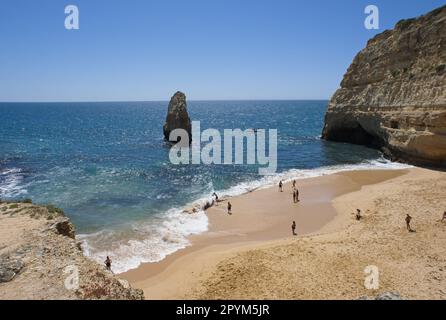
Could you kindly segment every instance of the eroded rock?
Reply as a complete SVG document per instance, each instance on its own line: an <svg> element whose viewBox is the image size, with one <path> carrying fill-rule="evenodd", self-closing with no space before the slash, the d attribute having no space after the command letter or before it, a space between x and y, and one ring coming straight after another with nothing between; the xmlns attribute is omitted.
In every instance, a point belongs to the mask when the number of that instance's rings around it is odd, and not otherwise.
<svg viewBox="0 0 446 320"><path fill-rule="evenodd" d="M19 259L14 259L10 257L6 256L0 256L0 283L8 282L13 280L14 278L20 271L23 267L24 266L23 262Z"/></svg>
<svg viewBox="0 0 446 320"><path fill-rule="evenodd" d="M393 30L383 32L369 41L365 49L358 53L345 75L340 88L331 99L326 115L322 137L328 140L361 144L381 149L390 159L413 163L446 167L446 5L419 18L400 21Z"/></svg>
<svg viewBox="0 0 446 320"><path fill-rule="evenodd" d="M168 111L164 126L163 127L164 136L167 141L170 141L169 138L171 132L176 129L183 129L187 131L189 135L189 142L192 142L191 121L188 114L187 108L186 97L184 93L177 91L171 99L168 107ZM177 140L170 142L178 142Z"/></svg>

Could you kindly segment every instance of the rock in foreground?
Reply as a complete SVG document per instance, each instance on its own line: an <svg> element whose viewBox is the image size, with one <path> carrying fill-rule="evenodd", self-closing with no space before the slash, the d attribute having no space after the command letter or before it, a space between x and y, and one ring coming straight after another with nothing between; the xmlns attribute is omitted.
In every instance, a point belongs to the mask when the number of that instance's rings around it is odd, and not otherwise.
<svg viewBox="0 0 446 320"><path fill-rule="evenodd" d="M74 237L74 228L68 218L64 217L62 211L52 206L38 206L29 202L23 203L0 202L0 300L7 299L33 299L37 300L58 299L120 299L131 300L144 298L142 291L131 288L126 282L117 278L103 267L85 257Z"/></svg>
<svg viewBox="0 0 446 320"><path fill-rule="evenodd" d="M186 97L184 93L178 91L171 99L168 108L168 112L165 123L163 129L165 140L169 141L169 136L172 131L176 129L183 129L187 131L189 135L189 140L192 141L191 125L191 121L188 114L187 108ZM176 142L175 140L171 142Z"/></svg>
<svg viewBox="0 0 446 320"><path fill-rule="evenodd" d="M419 18L400 21L393 30L384 32L369 41L365 49L358 53L345 75L340 88L333 96L328 107L322 137L328 140L366 145L381 149L390 159L418 164L446 167L446 5Z"/></svg>

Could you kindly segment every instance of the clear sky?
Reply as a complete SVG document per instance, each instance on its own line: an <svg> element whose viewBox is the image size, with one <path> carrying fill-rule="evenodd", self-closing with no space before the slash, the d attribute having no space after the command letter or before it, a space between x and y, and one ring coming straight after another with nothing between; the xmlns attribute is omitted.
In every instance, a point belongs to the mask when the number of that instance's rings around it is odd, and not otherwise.
<svg viewBox="0 0 446 320"><path fill-rule="evenodd" d="M168 100L176 90L183 90L191 100L228 99L328 99L338 87L344 73L354 57L377 32L364 29L365 5L374 4L380 8L380 32L393 27L399 19L417 16L445 4L443 0L257 0L68 0L0 0L0 101L127 101ZM77 5L80 12L80 30L66 30L64 26L65 16L64 9L67 4Z"/></svg>

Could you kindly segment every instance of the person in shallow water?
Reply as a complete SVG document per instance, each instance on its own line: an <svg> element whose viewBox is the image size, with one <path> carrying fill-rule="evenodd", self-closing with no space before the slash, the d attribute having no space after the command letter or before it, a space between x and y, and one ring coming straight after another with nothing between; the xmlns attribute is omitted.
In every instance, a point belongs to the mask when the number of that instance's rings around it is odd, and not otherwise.
<svg viewBox="0 0 446 320"><path fill-rule="evenodd" d="M282 192L283 192L283 184L282 180L280 180L279 185L279 191Z"/></svg>
<svg viewBox="0 0 446 320"><path fill-rule="evenodd" d="M293 236L296 236L297 234L295 230L296 230L296 223L294 220L291 227L292 228L292 232Z"/></svg>
<svg viewBox="0 0 446 320"><path fill-rule="evenodd" d="M107 256L105 262L104 262L106 266L106 269L110 271L111 271L111 266L112 262L109 256Z"/></svg>
<svg viewBox="0 0 446 320"><path fill-rule="evenodd" d="M217 205L219 198L218 196L215 191L212 196L215 197L215 202Z"/></svg>
<svg viewBox="0 0 446 320"><path fill-rule="evenodd" d="M362 217L361 214L361 210L359 209L357 209L356 216L356 220L360 221Z"/></svg>
<svg viewBox="0 0 446 320"><path fill-rule="evenodd" d="M232 205L229 201L227 206L228 214L232 215Z"/></svg>

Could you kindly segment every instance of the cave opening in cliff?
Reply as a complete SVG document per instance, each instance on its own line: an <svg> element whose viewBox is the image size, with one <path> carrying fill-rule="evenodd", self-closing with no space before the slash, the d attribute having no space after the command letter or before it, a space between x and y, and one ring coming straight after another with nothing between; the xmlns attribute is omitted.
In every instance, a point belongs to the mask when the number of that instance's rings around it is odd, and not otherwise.
<svg viewBox="0 0 446 320"><path fill-rule="evenodd" d="M326 139L339 142L345 142L355 144L362 145L373 148L380 148L384 145L384 141L376 135L371 134L362 127L360 123L354 122L355 123L350 123L350 125L329 130L325 136Z"/></svg>

